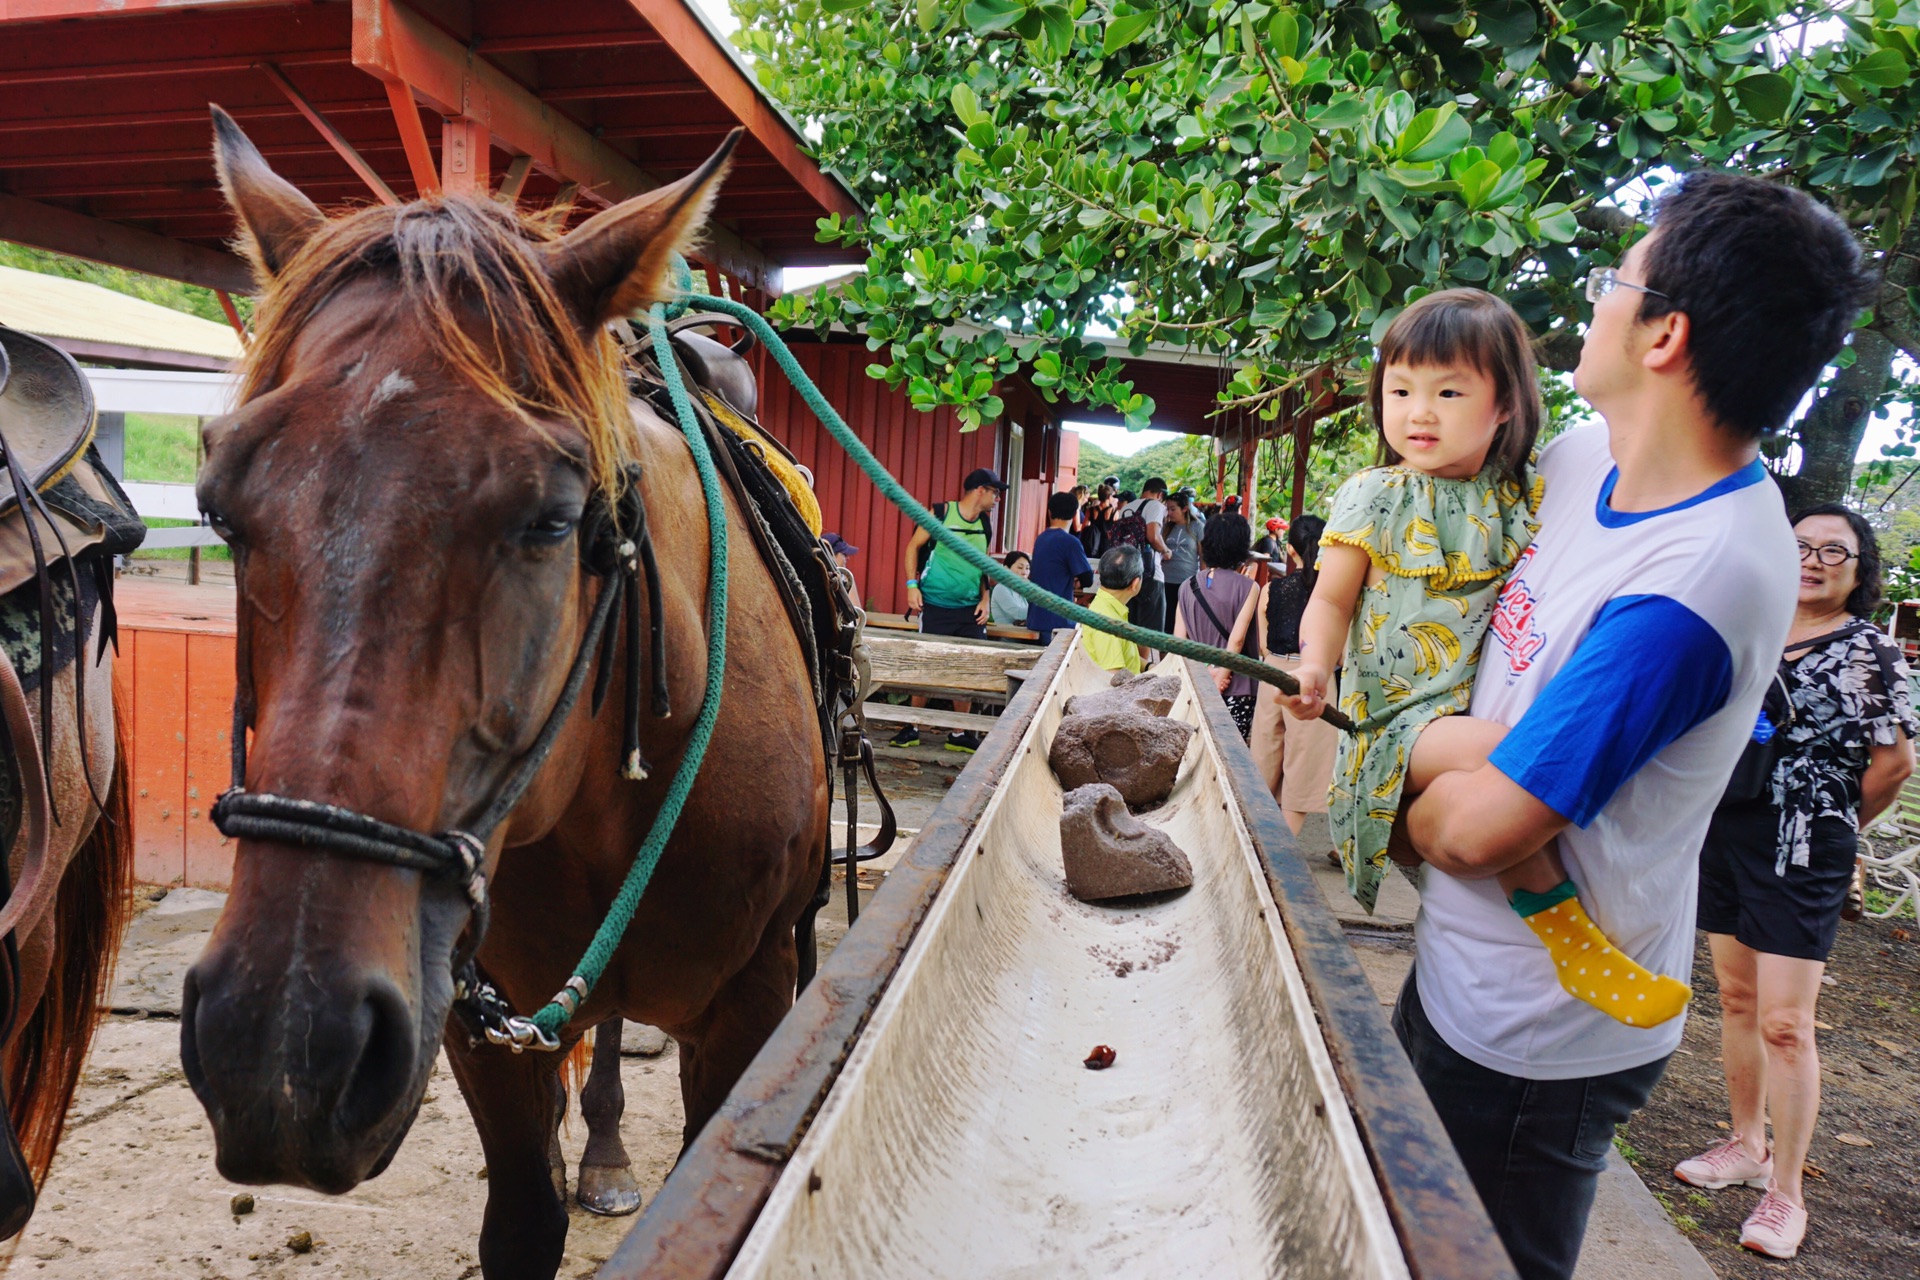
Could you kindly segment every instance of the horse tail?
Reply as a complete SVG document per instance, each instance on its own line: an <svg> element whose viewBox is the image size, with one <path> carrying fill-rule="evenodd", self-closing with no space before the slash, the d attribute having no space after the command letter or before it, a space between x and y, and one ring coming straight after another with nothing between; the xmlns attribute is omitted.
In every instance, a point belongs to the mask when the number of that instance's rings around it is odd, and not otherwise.
<svg viewBox="0 0 1920 1280"><path fill-rule="evenodd" d="M114 765L103 814L73 856L63 876L53 911L56 950L44 995L21 1024L8 1063L7 1095L11 1120L37 1186L43 1182L59 1142L75 1089L100 1018L114 960L132 908L133 848L126 719L116 705Z"/></svg>

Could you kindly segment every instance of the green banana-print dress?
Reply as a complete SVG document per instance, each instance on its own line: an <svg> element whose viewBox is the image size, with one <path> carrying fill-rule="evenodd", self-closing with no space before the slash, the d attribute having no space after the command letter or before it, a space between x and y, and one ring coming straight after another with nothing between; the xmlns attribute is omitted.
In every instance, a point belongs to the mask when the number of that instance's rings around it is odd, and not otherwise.
<svg viewBox="0 0 1920 1280"><path fill-rule="evenodd" d="M1352 476L1336 493L1322 542L1363 549L1384 577L1363 589L1355 605L1340 681L1340 708L1355 722L1356 732L1341 735L1329 797L1329 822L1352 895L1370 914L1375 906L1412 747L1420 729L1436 718L1468 709L1482 641L1506 578L1534 537L1544 484L1529 464L1523 485L1489 467L1472 479L1444 479L1404 466L1377 467Z"/></svg>

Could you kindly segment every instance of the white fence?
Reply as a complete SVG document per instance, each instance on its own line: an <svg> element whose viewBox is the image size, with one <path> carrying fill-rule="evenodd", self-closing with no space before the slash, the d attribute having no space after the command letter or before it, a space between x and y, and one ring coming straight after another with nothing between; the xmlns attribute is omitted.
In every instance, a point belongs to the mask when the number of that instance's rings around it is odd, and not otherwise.
<svg viewBox="0 0 1920 1280"><path fill-rule="evenodd" d="M88 368L84 371L93 389L97 411L106 416L131 412L178 414L212 418L230 409L238 381L234 374ZM141 517L197 521L201 519L193 484L124 481L124 440L116 425L112 434L103 431L98 443L110 469L120 476L124 487ZM192 527L150 529L143 544L145 548L205 547L222 545L222 539L208 526L197 524Z"/></svg>

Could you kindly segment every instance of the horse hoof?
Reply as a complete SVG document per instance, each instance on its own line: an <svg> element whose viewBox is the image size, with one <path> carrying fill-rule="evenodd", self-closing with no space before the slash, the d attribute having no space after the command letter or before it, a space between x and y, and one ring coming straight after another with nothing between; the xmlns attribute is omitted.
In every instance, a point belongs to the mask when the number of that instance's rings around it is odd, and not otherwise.
<svg viewBox="0 0 1920 1280"><path fill-rule="evenodd" d="M577 1201L584 1209L596 1215L612 1217L632 1215L638 1211L642 1202L641 1191L628 1166L600 1167L582 1165L579 1171Z"/></svg>

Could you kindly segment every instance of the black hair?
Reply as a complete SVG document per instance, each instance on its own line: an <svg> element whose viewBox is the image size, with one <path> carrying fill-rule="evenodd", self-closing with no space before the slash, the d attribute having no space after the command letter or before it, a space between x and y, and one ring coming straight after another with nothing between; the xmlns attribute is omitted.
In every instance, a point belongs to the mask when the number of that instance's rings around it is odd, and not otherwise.
<svg viewBox="0 0 1920 1280"><path fill-rule="evenodd" d="M1099 577L1100 585L1110 590L1122 590L1144 575L1144 561L1138 549L1128 544L1119 544L1110 548L1101 556L1099 564Z"/></svg>
<svg viewBox="0 0 1920 1280"><path fill-rule="evenodd" d="M1304 578L1301 585L1303 597L1310 597L1317 582L1317 562L1320 540L1326 524L1324 518L1311 514L1304 514L1290 524L1287 534L1287 543L1300 558Z"/></svg>
<svg viewBox="0 0 1920 1280"><path fill-rule="evenodd" d="M1824 503L1806 509L1795 515L1792 522L1795 527L1804 520L1814 517L1838 517L1847 522L1858 542L1858 557L1856 561L1856 584L1845 600L1845 610L1858 617L1869 618L1883 601L1883 583L1882 562L1875 533L1863 516L1839 503Z"/></svg>
<svg viewBox="0 0 1920 1280"><path fill-rule="evenodd" d="M1658 201L1652 219L1655 230L1646 248L1646 286L1664 296L1642 294L1638 316L1645 322L1679 311L1690 319L1687 347L1691 379L1709 413L1723 428L1749 439L1780 429L1829 361L1838 353L1869 295L1870 277L1863 271L1860 247L1841 217L1806 194L1776 182L1728 172L1696 170Z"/></svg>
<svg viewBox="0 0 1920 1280"><path fill-rule="evenodd" d="M1070 491L1061 491L1048 496L1047 513L1049 520L1071 520L1078 510L1079 504L1074 492Z"/></svg>
<svg viewBox="0 0 1920 1280"><path fill-rule="evenodd" d="M1488 450L1485 465L1499 467L1499 473L1521 484L1544 416L1530 329L1510 305L1483 289L1455 288L1424 295L1395 318L1383 336L1369 383L1368 400L1379 437L1379 455L1384 464L1398 464L1403 460L1386 440L1383 422L1384 379L1389 365L1419 367L1471 365L1493 381L1495 398L1507 413Z"/></svg>
<svg viewBox="0 0 1920 1280"><path fill-rule="evenodd" d="M1201 540L1201 561L1209 568L1237 570L1248 558L1251 547L1251 532L1248 520L1236 513L1227 513L1207 521Z"/></svg>
<svg viewBox="0 0 1920 1280"><path fill-rule="evenodd" d="M1143 483L1141 491L1143 495L1151 495L1156 493L1164 495L1168 492L1165 480L1159 477L1150 477Z"/></svg>
<svg viewBox="0 0 1920 1280"><path fill-rule="evenodd" d="M1003 565L1011 570L1018 561L1025 560L1031 562L1031 558L1026 552L1015 549L1007 552L1003 557Z"/></svg>
<svg viewBox="0 0 1920 1280"><path fill-rule="evenodd" d="M1116 497L1124 504L1129 504L1137 500L1137 496L1132 490L1121 490Z"/></svg>

